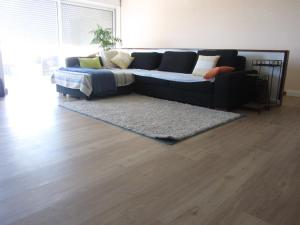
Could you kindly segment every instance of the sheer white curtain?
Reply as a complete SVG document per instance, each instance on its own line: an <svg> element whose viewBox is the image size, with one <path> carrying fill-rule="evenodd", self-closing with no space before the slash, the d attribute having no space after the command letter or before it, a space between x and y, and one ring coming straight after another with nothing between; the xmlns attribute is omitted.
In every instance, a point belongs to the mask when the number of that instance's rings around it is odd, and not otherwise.
<svg viewBox="0 0 300 225"><path fill-rule="evenodd" d="M83 0L80 4L79 1L73 2L62 0L0 0L0 43L2 43L2 49L4 65L4 74L19 74L24 76L24 74L51 74L53 70L59 66L59 58L72 55L85 55L93 53L97 51L99 47L89 44L92 38L90 31L96 28L96 24L112 29L115 33L115 8L101 7L100 0L91 5L91 1L86 1L90 3L88 6Z"/></svg>

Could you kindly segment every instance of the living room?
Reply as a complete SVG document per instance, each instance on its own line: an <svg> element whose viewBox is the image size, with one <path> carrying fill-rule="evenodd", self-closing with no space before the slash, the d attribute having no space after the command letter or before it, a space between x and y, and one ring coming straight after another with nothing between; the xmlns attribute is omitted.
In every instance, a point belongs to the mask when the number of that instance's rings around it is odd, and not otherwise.
<svg viewBox="0 0 300 225"><path fill-rule="evenodd" d="M0 174L0 220L2 225L23 224L96 224L157 224L161 225L180 224L236 224L286 225L299 224L300 186L300 131L300 44L300 2L295 0L281 1L268 0L247 2L235 0L218 1L199 0L31 0L1 0L0 5Z"/></svg>

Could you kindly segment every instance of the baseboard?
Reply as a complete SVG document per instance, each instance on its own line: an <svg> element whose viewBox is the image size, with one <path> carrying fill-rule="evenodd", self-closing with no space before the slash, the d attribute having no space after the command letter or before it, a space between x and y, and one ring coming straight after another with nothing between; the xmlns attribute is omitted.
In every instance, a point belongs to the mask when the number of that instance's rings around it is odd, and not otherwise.
<svg viewBox="0 0 300 225"><path fill-rule="evenodd" d="M288 90L286 91L287 95L287 96L300 97L300 91L294 90Z"/></svg>

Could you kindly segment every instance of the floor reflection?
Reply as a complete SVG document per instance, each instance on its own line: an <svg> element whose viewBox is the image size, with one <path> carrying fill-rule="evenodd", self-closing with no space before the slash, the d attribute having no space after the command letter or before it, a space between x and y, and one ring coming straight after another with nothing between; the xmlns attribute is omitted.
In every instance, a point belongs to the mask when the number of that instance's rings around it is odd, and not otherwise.
<svg viewBox="0 0 300 225"><path fill-rule="evenodd" d="M49 128L54 125L54 110L57 105L57 95L55 91L55 86L51 84L49 75L45 77L41 76L24 77L26 76L13 76L6 78L6 86L8 89L8 94L5 98L5 114L8 124L9 130L15 135L24 137L29 136L33 136Z"/></svg>
<svg viewBox="0 0 300 225"><path fill-rule="evenodd" d="M60 122L57 108L59 99L54 85L52 84L49 76L25 77L15 76L13 77L6 77L6 86L8 89L8 95L4 98L0 100L0 152L1 158L8 163L4 164L0 164L0 169L9 170L6 172L13 173L16 171L37 168L58 159L63 160L66 152L57 149L61 147L60 138L60 132L56 125Z"/></svg>

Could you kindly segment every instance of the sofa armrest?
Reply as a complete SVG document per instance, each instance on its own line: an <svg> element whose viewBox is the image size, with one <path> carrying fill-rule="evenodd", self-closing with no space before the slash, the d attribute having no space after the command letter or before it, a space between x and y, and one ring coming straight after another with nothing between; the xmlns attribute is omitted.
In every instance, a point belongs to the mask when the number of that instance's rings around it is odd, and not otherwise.
<svg viewBox="0 0 300 225"><path fill-rule="evenodd" d="M247 75L246 71L236 71L228 73L223 73L218 75L215 80L214 93L214 108L222 108L228 110L235 108L244 104L248 103L250 100L251 93L248 91L252 88L248 84L248 80L246 76Z"/></svg>

